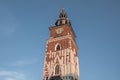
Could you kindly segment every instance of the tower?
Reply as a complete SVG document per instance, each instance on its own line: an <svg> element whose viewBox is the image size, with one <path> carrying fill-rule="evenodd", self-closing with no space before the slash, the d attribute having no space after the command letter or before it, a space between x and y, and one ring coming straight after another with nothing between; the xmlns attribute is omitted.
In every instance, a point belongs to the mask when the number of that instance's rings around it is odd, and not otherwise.
<svg viewBox="0 0 120 80"><path fill-rule="evenodd" d="M47 40L46 45L46 52L44 65L43 74L43 80L79 80L80 74L79 76L79 71L78 54L78 49L75 39L76 36L74 32L70 21L67 17L67 15L63 8L59 16L59 19L56 21L55 26L51 26L49 29L50 31L50 38Z"/></svg>

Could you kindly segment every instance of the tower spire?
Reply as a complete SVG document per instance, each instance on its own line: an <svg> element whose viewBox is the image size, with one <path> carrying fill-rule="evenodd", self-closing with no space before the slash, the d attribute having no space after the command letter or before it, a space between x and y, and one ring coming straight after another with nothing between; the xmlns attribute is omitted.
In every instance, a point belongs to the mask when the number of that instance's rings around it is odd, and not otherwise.
<svg viewBox="0 0 120 80"><path fill-rule="evenodd" d="M64 9L63 7L60 13L59 18L56 22L55 25L58 26L66 24L70 24L70 22Z"/></svg>
<svg viewBox="0 0 120 80"><path fill-rule="evenodd" d="M59 16L59 18L67 18L67 13L66 15L65 11L63 7Z"/></svg>

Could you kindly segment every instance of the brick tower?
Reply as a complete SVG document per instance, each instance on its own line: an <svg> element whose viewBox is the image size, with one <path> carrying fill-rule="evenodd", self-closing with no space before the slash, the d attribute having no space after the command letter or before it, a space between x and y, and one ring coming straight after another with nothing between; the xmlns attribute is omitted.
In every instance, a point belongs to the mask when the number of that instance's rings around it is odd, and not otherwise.
<svg viewBox="0 0 120 80"><path fill-rule="evenodd" d="M43 74L43 80L79 80L80 74L79 76L79 71L78 54L78 48L76 43L75 38L76 37L69 19L68 20L67 15L64 10L63 8L59 16L59 19L56 21L55 26L53 26L49 28L50 32L50 37L47 41L46 46L46 52L44 65Z"/></svg>

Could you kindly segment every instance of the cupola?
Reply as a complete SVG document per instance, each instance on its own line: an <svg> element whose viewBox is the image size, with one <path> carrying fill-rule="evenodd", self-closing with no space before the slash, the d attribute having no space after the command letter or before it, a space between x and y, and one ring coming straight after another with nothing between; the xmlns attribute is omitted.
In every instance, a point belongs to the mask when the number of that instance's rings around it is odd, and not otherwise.
<svg viewBox="0 0 120 80"><path fill-rule="evenodd" d="M62 9L60 15L59 14L59 18L56 22L55 25L58 26L66 24L71 24L68 18L67 19L67 15L64 10L65 9Z"/></svg>

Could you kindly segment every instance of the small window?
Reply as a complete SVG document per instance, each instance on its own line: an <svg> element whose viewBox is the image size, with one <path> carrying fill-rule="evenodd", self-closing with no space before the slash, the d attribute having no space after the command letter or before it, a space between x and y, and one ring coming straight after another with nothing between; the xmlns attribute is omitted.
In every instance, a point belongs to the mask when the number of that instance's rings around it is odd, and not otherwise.
<svg viewBox="0 0 120 80"><path fill-rule="evenodd" d="M62 23L62 21L60 21L60 26Z"/></svg>
<svg viewBox="0 0 120 80"><path fill-rule="evenodd" d="M59 65L58 64L55 68L55 74L59 74L60 72L59 73L60 69Z"/></svg>
<svg viewBox="0 0 120 80"><path fill-rule="evenodd" d="M61 46L60 43L57 43L55 46L55 51L60 51L61 50Z"/></svg>
<svg viewBox="0 0 120 80"><path fill-rule="evenodd" d="M57 51L61 50L60 49L60 45L57 45L56 50Z"/></svg>

